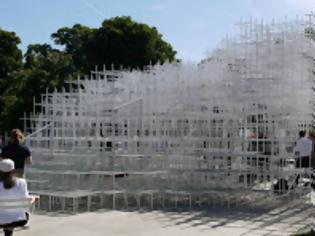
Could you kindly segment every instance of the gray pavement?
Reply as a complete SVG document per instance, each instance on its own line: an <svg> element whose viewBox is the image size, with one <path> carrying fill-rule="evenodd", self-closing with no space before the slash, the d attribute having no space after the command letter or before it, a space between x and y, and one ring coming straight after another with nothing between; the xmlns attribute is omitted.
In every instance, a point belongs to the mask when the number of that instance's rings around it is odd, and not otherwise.
<svg viewBox="0 0 315 236"><path fill-rule="evenodd" d="M308 205L300 205L298 203L291 205L283 206L273 210L249 210L245 211L237 209L209 209L205 211L176 212L164 211L153 211L149 212L133 211L129 212L117 211L102 211L85 213L74 215L66 215L55 213L39 213L32 215L31 227L26 230L17 230L14 235L21 236L39 235L52 236L66 235L73 236L81 236L85 235L94 236L102 236L106 235L117 236L169 236L174 236L179 235L183 236L198 235L203 236L240 235L244 236L267 235L290 235L298 231L303 231L310 228L312 219L313 209Z"/></svg>

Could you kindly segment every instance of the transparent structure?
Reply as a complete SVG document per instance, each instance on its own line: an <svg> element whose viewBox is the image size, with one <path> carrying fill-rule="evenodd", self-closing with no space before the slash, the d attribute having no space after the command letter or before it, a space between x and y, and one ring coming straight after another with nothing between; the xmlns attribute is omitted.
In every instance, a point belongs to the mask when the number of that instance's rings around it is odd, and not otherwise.
<svg viewBox="0 0 315 236"><path fill-rule="evenodd" d="M69 82L69 89L44 93L39 101L34 101L34 112L24 118L27 143L32 149L34 166L28 169L26 174L32 191L41 195L51 210L57 208L78 210L104 207L125 208L133 206L155 208L171 206L175 207L218 206L238 206L273 207L283 200L302 199L310 192L310 188L302 186L290 187L298 173L309 173L307 169L296 169L292 163L294 157L293 148L299 130L311 130L313 126L315 43L305 29L311 29L313 19L305 20L298 18L292 21L264 23L252 19L239 23L240 33L236 38L223 40L221 46L199 64L169 64L150 66L144 71L109 71L96 69L88 76ZM283 179L287 184L280 184Z"/></svg>

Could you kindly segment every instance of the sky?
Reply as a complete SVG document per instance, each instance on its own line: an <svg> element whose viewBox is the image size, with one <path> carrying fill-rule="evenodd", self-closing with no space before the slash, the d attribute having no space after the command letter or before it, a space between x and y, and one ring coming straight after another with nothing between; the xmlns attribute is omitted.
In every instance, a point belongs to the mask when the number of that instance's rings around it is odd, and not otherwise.
<svg viewBox="0 0 315 236"><path fill-rule="evenodd" d="M207 54L217 47L222 39L228 35L232 37L238 34L237 24L242 19L252 17L269 22L274 18L280 21L286 17L294 19L297 15L302 17L315 10L315 0L0 0L0 28L9 31L14 31L20 37L22 42L19 46L25 53L28 44L41 43L48 43L53 45L50 35L62 27L70 27L77 23L96 28L101 26L102 20L117 16L130 16L136 21L156 27L163 36L164 40L170 43L177 52L177 57L184 61L197 62L205 58Z"/></svg>

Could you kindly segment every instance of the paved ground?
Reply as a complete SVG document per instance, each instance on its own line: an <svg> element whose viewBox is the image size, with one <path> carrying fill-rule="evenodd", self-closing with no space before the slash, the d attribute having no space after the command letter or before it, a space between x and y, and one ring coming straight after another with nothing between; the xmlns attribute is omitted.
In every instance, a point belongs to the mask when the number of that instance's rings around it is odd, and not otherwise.
<svg viewBox="0 0 315 236"><path fill-rule="evenodd" d="M269 211L241 211L236 209L228 210L222 210L218 209L205 211L177 212L159 211L147 212L135 211L131 212L113 211L104 211L85 213L74 215L61 215L57 213L40 213L33 215L30 229L26 230L17 230L15 235L20 236L38 236L36 235L55 236L63 235L72 236L102 236L106 235L115 236L122 236L126 235L131 236L174 236L178 235L185 236L219 236L224 235L233 236L242 235L246 236L267 235L290 235L295 232L303 230L310 227L314 210L308 206L292 205Z"/></svg>

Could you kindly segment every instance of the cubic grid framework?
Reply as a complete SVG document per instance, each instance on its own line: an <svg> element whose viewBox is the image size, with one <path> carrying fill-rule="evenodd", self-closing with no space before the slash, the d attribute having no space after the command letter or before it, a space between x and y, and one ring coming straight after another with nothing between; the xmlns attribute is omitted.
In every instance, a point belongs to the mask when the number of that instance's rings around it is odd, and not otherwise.
<svg viewBox="0 0 315 236"><path fill-rule="evenodd" d="M43 94L39 102L34 102L34 111L29 118L25 115L24 120L27 143L32 149L35 165L27 170L27 177L32 191L47 197L49 210L58 205L63 209L70 207L76 211L86 205L87 209L103 207L123 208L133 206L155 208L169 206L185 206L190 207L208 205L213 207L218 204L243 206L250 204L256 207L273 207L283 200L303 200L311 190L309 187L297 186L293 188L281 184L275 189L275 183L284 179L292 184L298 173L308 175L311 170L294 168L291 162L294 157L293 148L299 130L311 130L314 126L313 113L315 65L315 43L310 32L314 25L314 17L305 20L298 18L292 21L264 23L252 19L239 23L240 33L236 38L226 38L220 47L211 53L209 57L197 65L191 64L169 64L150 66L144 71L95 70L88 76L69 82L68 89Z"/></svg>

